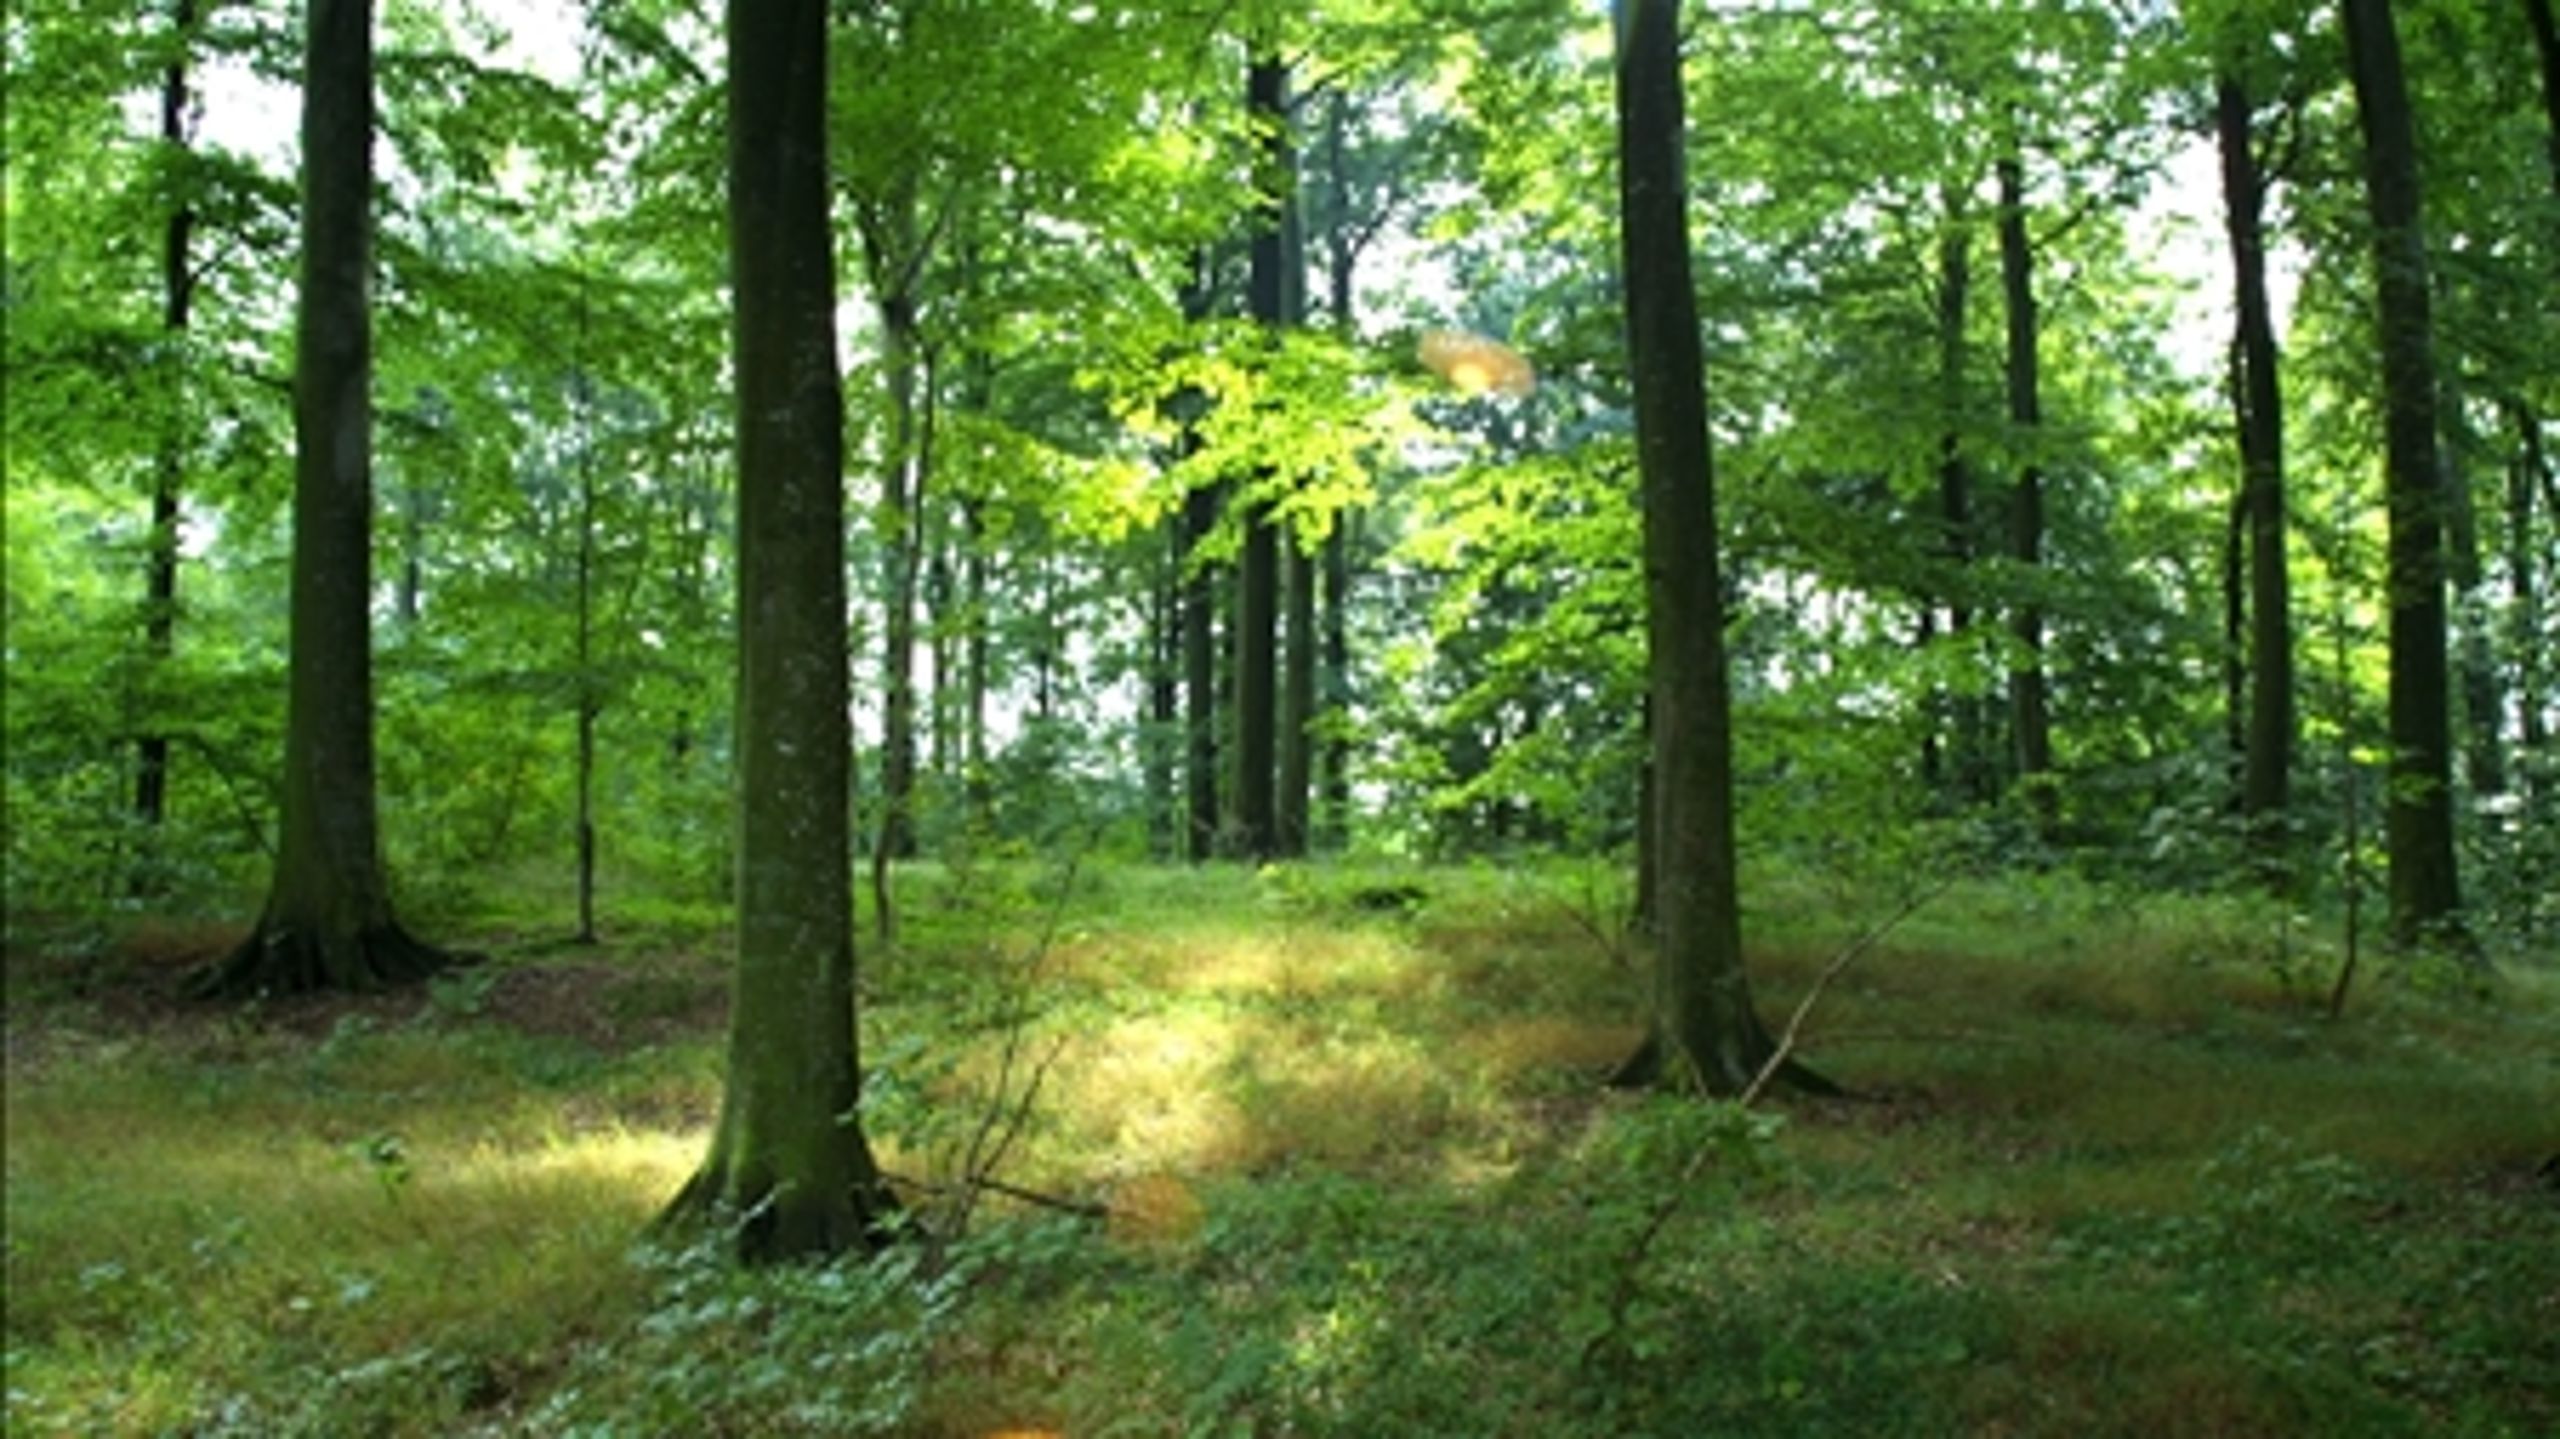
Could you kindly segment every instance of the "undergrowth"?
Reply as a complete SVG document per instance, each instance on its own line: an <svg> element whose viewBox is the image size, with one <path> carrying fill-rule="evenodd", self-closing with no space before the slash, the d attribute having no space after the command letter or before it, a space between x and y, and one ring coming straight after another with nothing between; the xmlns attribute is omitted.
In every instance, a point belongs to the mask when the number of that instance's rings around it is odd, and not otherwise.
<svg viewBox="0 0 2560 1439"><path fill-rule="evenodd" d="M863 950L868 1122L886 1165L918 1194L957 1194L984 1157L987 1106L1040 1081L988 1190L934 1212L952 1229L870 1260L752 1272L640 1237L701 1154L718 1100L723 937L717 914L673 908L635 916L595 951L546 943L543 917L485 907L471 936L498 960L409 994L220 1010L170 999L186 942L138 926L90 951L12 950L8 1018L7 1427L15 1434L763 1434L2544 1434L2560 1419L2560 1003L2550 970L2511 967L2486 995L2383 966L2336 1023L2322 1017L2331 955L2293 918L2242 902L2132 899L2052 878L1959 884L1836 980L1804 1030L1805 1053L1858 1098L1754 1108L1606 1094L1597 1079L1638 1038L1644 981L1618 893L1592 871L1319 867L1187 872L988 863L904 875L898 946ZM1888 898L1781 874L1756 882L1755 984L1774 1018Z"/></svg>

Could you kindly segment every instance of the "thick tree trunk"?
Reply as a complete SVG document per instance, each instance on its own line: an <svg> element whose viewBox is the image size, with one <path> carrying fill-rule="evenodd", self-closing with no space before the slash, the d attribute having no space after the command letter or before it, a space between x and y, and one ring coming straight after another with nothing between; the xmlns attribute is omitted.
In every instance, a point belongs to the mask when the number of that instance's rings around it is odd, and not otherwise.
<svg viewBox="0 0 2560 1439"><path fill-rule="evenodd" d="M2007 394L2013 438L2029 457L2020 465L2011 502L2011 555L2032 587L2039 582L2044 534L2043 474L2034 454L2041 443L2039 325L2032 278L2033 257L2026 226L2022 161L2012 154L1996 162L2000 198L1999 231L2007 333ZM2020 656L2012 662L2009 679L2012 741L2018 776L2041 834L2050 842L2056 833L2059 797L2053 781L2046 676L2043 664L2044 620L2041 602L2032 595L2014 605L2010 626Z"/></svg>
<svg viewBox="0 0 2560 1439"><path fill-rule="evenodd" d="M2242 804L2256 854L2281 886L2291 761L2296 736L2278 353L2267 286L2264 228L2265 179L2257 162L2253 103L2239 80L2227 74L2216 83L2217 123L2228 241L2233 261L2237 354L2233 392L2242 470L2242 504L2249 544L2249 680Z"/></svg>
<svg viewBox="0 0 2560 1439"><path fill-rule="evenodd" d="M395 921L378 845L371 676L370 330L368 304L372 45L370 0L310 0L302 125L304 180L301 293L297 321L294 535L289 607L290 668L280 844L272 886L260 921L240 947L195 980L199 993L234 996L327 988L362 989L423 977L448 957L410 938Z"/></svg>
<svg viewBox="0 0 2560 1439"><path fill-rule="evenodd" d="M2388 493L2389 725L2392 754L2385 815L2392 930L2401 943L2414 943L2453 919L2459 906L2451 790L2443 483L2438 449L2437 387L2414 126L2389 0L2343 0L2347 47L2364 139L2368 198L2373 234Z"/></svg>
<svg viewBox="0 0 2560 1439"><path fill-rule="evenodd" d="M753 1261L826 1254L877 1245L890 1203L860 1125L851 896L851 744L845 626L841 385L835 368L834 295L826 184L826 0L729 0L730 219L739 440L738 955L724 1100L708 1158L668 1211L678 1223L714 1216L732 1224L740 1256Z"/></svg>
<svg viewBox="0 0 2560 1439"><path fill-rule="evenodd" d="M163 313L168 380L158 453L155 459L146 583L145 648L154 669L163 669L174 654L179 561L181 495L185 478L189 426L183 416L185 336L191 326L194 286L190 244L197 213L182 194L165 219L162 251ZM161 138L174 157L184 155L191 145L188 120L191 92L188 64L196 23L196 0L175 0L171 8L172 57L164 72L161 93ZM137 739L135 816L148 831L156 831L165 821L171 740L153 724ZM135 879L138 890L157 886L156 855L146 853Z"/></svg>
<svg viewBox="0 0 2560 1439"><path fill-rule="evenodd" d="M1750 1086L1774 1048L1753 1006L1742 950L1732 794L1731 727L1713 479L1705 418L1704 376L1689 250L1679 21L1676 0L1618 0L1617 104L1625 310L1642 494L1656 829L1657 983L1654 1052L1665 1062L1650 1066L1677 1084L1692 1076L1714 1094L1737 1095Z"/></svg>

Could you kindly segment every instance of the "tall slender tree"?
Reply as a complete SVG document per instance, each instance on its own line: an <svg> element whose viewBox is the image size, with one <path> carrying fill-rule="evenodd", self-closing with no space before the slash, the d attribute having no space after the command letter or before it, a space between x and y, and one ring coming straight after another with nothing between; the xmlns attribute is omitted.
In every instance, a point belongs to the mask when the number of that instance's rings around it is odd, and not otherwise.
<svg viewBox="0 0 2560 1439"><path fill-rule="evenodd" d="M1754 1008L1742 953L1733 802L1731 714L1711 456L1706 429L1704 371L1691 270L1678 0L1616 0L1618 137L1624 303L1642 498L1654 811L1657 957L1654 1034L1619 1077L1626 1082L1693 1077L1715 1095L1737 1095L1752 1084L1774 1048Z"/></svg>
<svg viewBox="0 0 2560 1439"><path fill-rule="evenodd" d="M303 153L302 256L294 385L296 449L289 621L290 668L279 852L269 894L256 928L230 955L196 977L199 991L217 995L370 988L421 977L445 965L449 956L410 937L395 919L378 840L371 656L371 145L374 126L372 0L308 0L301 135Z"/></svg>
<svg viewBox="0 0 2560 1439"><path fill-rule="evenodd" d="M2367 199L2371 220L2386 453L2390 775L2385 816L2391 920L2394 936L2408 944L2452 919L2459 905L2451 790L2443 479L2438 448L2437 384L2414 121L2390 0L2343 0L2347 50L2364 142Z"/></svg>
<svg viewBox="0 0 2560 1439"><path fill-rule="evenodd" d="M2014 442L2024 450L2009 504L2011 556L2032 584L2043 565L2044 523L2043 470L2037 451L2042 442L2039 320L2033 283L2033 249L2027 226L2023 160L2013 151L1996 162L1999 203L1998 230L2006 323L2006 369L2008 412ZM2041 831L2050 839L2055 828L2059 796L2052 779L2052 749L2047 680L2044 663L2045 623L2043 601L2031 593L2011 610L2011 632L2017 646L2009 674L2012 743L2018 776Z"/></svg>
<svg viewBox="0 0 2560 1439"><path fill-rule="evenodd" d="M181 186L164 219L162 253L162 326L169 340L163 362L170 376L158 452L155 457L145 607L146 651L155 664L165 665L174 654L180 548L180 515L188 448L182 389L195 286L191 241L197 218L195 206ZM189 60L197 19L196 0L175 0L170 9L171 44L160 95L161 140L176 161L191 149L190 113L193 102ZM153 729L137 738L136 817L149 830L164 822L171 746L168 734Z"/></svg>
<svg viewBox="0 0 2560 1439"><path fill-rule="evenodd" d="M2236 322L2235 407L2242 473L2242 505L2248 541L2248 695L2241 805L2262 864L2280 860L2295 732L2291 622L2286 540L2282 406L2277 349L2267 286L2264 217L2267 177L2259 162L2255 104L2239 66L2226 64L2216 82L2216 127L2224 196L2226 231L2232 259Z"/></svg>
<svg viewBox="0 0 2560 1439"><path fill-rule="evenodd" d="M723 1105L708 1158L668 1211L670 1219L728 1216L741 1257L754 1261L832 1253L876 1244L889 1201L860 1123L851 880L849 689L844 565L843 398L836 360L827 177L827 0L728 0L729 240L732 259L738 450L738 954Z"/></svg>
<svg viewBox="0 0 2560 1439"><path fill-rule="evenodd" d="M1278 652L1280 585L1280 536L1265 498L1247 503L1237 581L1234 812L1238 842L1247 857L1267 858L1279 852L1277 789ZM1285 322L1289 281L1285 216L1293 161L1288 135L1289 66L1278 55L1265 53L1251 61L1247 88L1248 110L1259 133L1257 193L1251 246L1250 305L1254 317L1275 333Z"/></svg>

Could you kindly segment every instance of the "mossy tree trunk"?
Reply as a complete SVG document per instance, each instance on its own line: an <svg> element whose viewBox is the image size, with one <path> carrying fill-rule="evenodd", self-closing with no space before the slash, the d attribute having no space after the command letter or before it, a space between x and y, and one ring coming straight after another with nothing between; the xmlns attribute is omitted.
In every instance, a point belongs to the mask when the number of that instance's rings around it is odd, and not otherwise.
<svg viewBox="0 0 2560 1439"><path fill-rule="evenodd" d="M302 264L295 381L296 449L287 727L277 867L261 919L241 947L196 978L199 993L222 996L378 987L421 977L447 963L448 956L409 937L395 920L378 844L371 669L369 303L372 71L371 0L309 0L303 114Z"/></svg>
<svg viewBox="0 0 2560 1439"><path fill-rule="evenodd" d="M1731 723L1712 470L1705 418L1704 380L1687 227L1683 101L1677 0L1617 0L1617 95L1625 306L1642 493L1655 837L1657 985L1654 1037L1621 1078L1684 1081L1690 1071L1712 1094L1735 1095L1749 1087L1774 1047L1754 1007L1742 955L1732 796Z"/></svg>
<svg viewBox="0 0 2560 1439"><path fill-rule="evenodd" d="M836 362L826 180L826 0L731 0L727 8L730 83L729 198L739 445L738 954L723 1105L708 1158L668 1211L671 1223L716 1215L733 1223L740 1257L758 1261L830 1254L877 1244L889 1203L858 1118L859 1071L854 1014L850 799L851 758L844 566L843 404Z"/></svg>

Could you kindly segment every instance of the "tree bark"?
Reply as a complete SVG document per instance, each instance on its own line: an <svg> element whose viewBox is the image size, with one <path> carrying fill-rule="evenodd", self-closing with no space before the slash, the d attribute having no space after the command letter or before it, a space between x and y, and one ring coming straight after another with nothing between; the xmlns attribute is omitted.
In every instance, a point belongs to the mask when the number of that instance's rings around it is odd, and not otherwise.
<svg viewBox="0 0 2560 1439"><path fill-rule="evenodd" d="M836 367L826 159L827 29L825 0L730 0L726 10L730 75L729 201L739 445L738 536L740 659L736 712L739 769L738 954L723 1105L708 1158L667 1212L671 1222L717 1217L731 1225L740 1257L757 1262L875 1247L890 1202L861 1127L855 1008L849 799L852 774L843 536L842 395Z"/></svg>
<svg viewBox="0 0 2560 1439"><path fill-rule="evenodd" d="M2463 722L2458 742L2463 761L2463 774L2475 796L2501 795L2507 788L2503 727L2505 706L2485 594L2485 575L2477 512L2471 488L2470 466L2475 443L2460 390L2447 375L2439 389L2443 489L2447 527L2447 574L2452 596L2451 622Z"/></svg>
<svg viewBox="0 0 2560 1439"><path fill-rule="evenodd" d="M1642 495L1656 832L1657 948L1654 1065L1631 1062L1677 1084L1693 1078L1717 1095L1737 1095L1751 1084L1774 1048L1753 1006L1742 950L1732 802L1731 723L1712 467L1706 428L1704 378L1688 239L1680 33L1677 0L1617 0L1617 104L1624 300Z"/></svg>
<svg viewBox="0 0 2560 1439"><path fill-rule="evenodd" d="M2510 399L2507 408L2509 422L2517 432L2518 449L2510 474L2507 500L2506 535L2511 640L2518 656L2517 686L2521 719L2521 745L2529 755L2546 747L2550 733L2545 721L2543 664L2545 644L2541 614L2542 596L2534 511L2537 479L2550 484L2538 420L2522 399Z"/></svg>
<svg viewBox="0 0 2560 1439"><path fill-rule="evenodd" d="M1948 569L1948 634L1962 652L1973 618L1966 596L1974 547L1971 466L1965 454L1962 430L1966 408L1965 337L1970 302L1972 233L1961 196L1950 186L1945 201L1947 227L1940 240L1936 314L1942 430L1938 468L1942 558ZM1976 804L1988 797L1989 779L1984 762L1981 708L1973 694L1957 693L1946 700L1952 719L1949 747L1953 794L1963 804Z"/></svg>
<svg viewBox="0 0 2560 1439"><path fill-rule="evenodd" d="M2249 685L2241 806L2258 859L2281 887L2291 760L2296 733L2278 354L2267 287L2264 224L2266 181L2257 160L2253 102L2239 79L2228 73L2216 82L2216 111L2228 240L2232 256L2237 327L2237 362L2233 397L2242 471L2242 505L2248 537Z"/></svg>
<svg viewBox="0 0 2560 1439"><path fill-rule="evenodd" d="M164 221L162 250L163 300L162 327L166 338L167 406L155 459L146 583L145 646L153 669L163 671L174 654L180 551L181 497L185 479L188 426L182 414L186 359L185 335L190 330L195 279L190 254L196 211L182 191ZM191 100L188 58L193 44L197 13L195 0L175 0L171 8L172 57L163 74L161 93L161 140L176 158L185 156L192 147L187 115ZM154 725L137 738L135 814L147 831L156 832L165 820L171 740ZM157 887L156 856L147 852L135 878L138 891ZM155 712L162 702L155 695L150 702Z"/></svg>
<svg viewBox="0 0 2560 1439"><path fill-rule="evenodd" d="M406 934L395 918L379 850L371 680L371 340L368 304L371 228L372 49L370 0L309 0L302 117L303 179L301 292L296 325L294 533L289 606L289 680L280 845L272 884L260 921L240 946L194 980L198 993L223 996L376 987L423 977L450 959Z"/></svg>
<svg viewBox="0 0 2560 1439"><path fill-rule="evenodd" d="M2043 475L2034 453L2041 442L2038 316L2032 281L2033 256L2026 226L2022 160L2012 153L1995 163L2000 196L1999 233L2006 319L2008 408L2014 439L2025 452L2011 500L2011 554L2031 587L2038 583L2044 534ZM2056 834L2059 796L2053 782L2046 676L2043 663L2044 619L2041 603L2032 593L2013 608L2010 630L2019 650L2009 674L2012 741L2018 775L2041 836L2050 842Z"/></svg>
<svg viewBox="0 0 2560 1439"><path fill-rule="evenodd" d="M1238 576L1235 803L1237 839L1245 858L1267 859L1280 852L1277 801L1279 538L1266 500L1254 500L1247 508ZM1288 67L1284 61L1268 56L1255 59L1248 75L1248 109L1261 131L1261 171L1251 252L1250 302L1253 316L1271 331L1274 344L1287 316L1287 178L1292 164L1287 111Z"/></svg>
<svg viewBox="0 0 2560 1439"><path fill-rule="evenodd" d="M2385 818L2392 928L2395 938L2406 945L2453 921L2459 906L2451 789L2443 498L2429 293L2414 126L2389 0L2343 0L2347 48L2364 142L2367 196L2372 225L2386 449L2390 772Z"/></svg>

